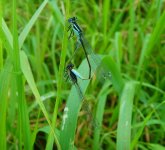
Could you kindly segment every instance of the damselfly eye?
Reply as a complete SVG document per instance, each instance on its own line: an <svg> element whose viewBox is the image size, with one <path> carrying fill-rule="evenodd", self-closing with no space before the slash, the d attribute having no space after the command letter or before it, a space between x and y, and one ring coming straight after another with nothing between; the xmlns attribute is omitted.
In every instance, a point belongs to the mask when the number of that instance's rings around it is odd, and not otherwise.
<svg viewBox="0 0 165 150"><path fill-rule="evenodd" d="M70 23L72 23L76 21L77 19L77 17L71 17L73 18L69 18L68 21Z"/></svg>
<svg viewBox="0 0 165 150"><path fill-rule="evenodd" d="M75 66L71 63L69 64L68 64L66 68L69 69L71 69Z"/></svg>
<svg viewBox="0 0 165 150"><path fill-rule="evenodd" d="M72 63L71 65L72 69L74 66Z"/></svg>
<svg viewBox="0 0 165 150"><path fill-rule="evenodd" d="M69 18L68 21L70 24L72 22L72 18Z"/></svg>

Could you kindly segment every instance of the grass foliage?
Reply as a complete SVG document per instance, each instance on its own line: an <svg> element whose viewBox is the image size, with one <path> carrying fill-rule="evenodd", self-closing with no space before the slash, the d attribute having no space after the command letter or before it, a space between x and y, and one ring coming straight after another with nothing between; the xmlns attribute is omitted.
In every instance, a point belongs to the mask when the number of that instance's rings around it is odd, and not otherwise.
<svg viewBox="0 0 165 150"><path fill-rule="evenodd" d="M111 1L107 0L101 1L92 0L90 1L66 0L62 1L48 0L34 0L28 1L14 0L10 1L2 0L0 3L0 121L0 149L23 149L27 150L36 149L44 149L48 150L53 149L65 150L88 149L126 150L135 149L165 150L165 111L164 107L165 99L165 44L164 40L165 28L165 13L164 9L165 3L163 0L151 1ZM91 45L95 53L101 55L102 59L101 66L105 66L111 73L111 79L104 79L97 75L90 80L86 81L78 80L87 103L92 114L92 119L87 112L82 109L83 104L74 86L64 80L64 71L67 60L73 55L76 38L68 40L68 24L67 19L72 16L76 16L85 36ZM81 47L76 54L73 62L80 73L87 77L88 74L88 67ZM94 124L95 120L99 125Z"/></svg>

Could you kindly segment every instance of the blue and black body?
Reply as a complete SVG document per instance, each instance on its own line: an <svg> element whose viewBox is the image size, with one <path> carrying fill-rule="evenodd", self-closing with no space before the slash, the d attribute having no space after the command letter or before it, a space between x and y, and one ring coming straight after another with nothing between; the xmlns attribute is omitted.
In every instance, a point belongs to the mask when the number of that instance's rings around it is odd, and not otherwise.
<svg viewBox="0 0 165 150"><path fill-rule="evenodd" d="M80 97L80 99L84 99L84 97L81 89L78 83L78 78L77 80L78 76L80 79L79 74L76 74L79 72L75 73L77 72L73 69L74 67L75 66L71 63L66 66L66 71L65 69L66 73L67 79L66 77L67 81L69 79L75 86L78 93Z"/></svg>
<svg viewBox="0 0 165 150"><path fill-rule="evenodd" d="M76 43L75 51L74 51L75 53L79 46L79 43L81 44L83 49L88 63L89 69L89 75L88 79L92 78L91 77L91 70L92 72L91 67L91 65L89 59L88 54L83 41L83 33L81 29L77 23L76 20L78 19L75 17L71 17L73 18L68 19L68 21L70 24L69 29L68 27L68 31L70 31L69 39L74 36L74 33L77 37L77 41L78 43Z"/></svg>
<svg viewBox="0 0 165 150"><path fill-rule="evenodd" d="M74 85L75 86L77 91L79 95L79 97L82 101L83 99L83 104L82 109L85 110L85 111L89 117L90 118L92 127L97 128L101 127L100 126L97 120L95 120L93 116L91 111L90 110L88 102L86 101L84 95L83 97L83 93L78 83L78 78L82 79L83 80L87 80L83 78L77 71L73 69L74 67L75 66L71 63L66 66L66 70L65 70L66 72L67 80L69 79Z"/></svg>
<svg viewBox="0 0 165 150"><path fill-rule="evenodd" d="M95 72L98 67L99 67L101 63L101 59L98 55L94 54L92 48L88 42L85 38L83 34L83 32L80 27L77 23L77 18L75 17L71 17L73 18L68 19L68 21L70 24L69 29L68 27L68 31L70 31L69 39L74 36L74 34L76 35L77 39L77 41L74 53L70 59L70 61L71 61L76 52L80 45L81 45L83 49L88 63L89 69L89 75L88 79L90 79L92 75L91 76L92 70L92 68ZM107 70L106 66L101 66L99 72L100 70L101 76L105 77L104 78L104 79L111 78L111 73ZM91 59L89 61L89 58L93 58Z"/></svg>
<svg viewBox="0 0 165 150"><path fill-rule="evenodd" d="M100 128L100 124L99 123L93 116L91 110L90 112L89 104L87 100L85 100L85 97L84 97L81 89L78 83L78 79L76 78L79 78L83 80L85 79L81 77L83 76L80 76L80 75L77 71L73 69L74 67L75 66L71 63L66 66L66 71L67 79L68 79L73 83L76 88L77 91L79 95L81 100L83 100L83 102L82 109L85 110L85 111L89 118L90 118L92 127L96 128Z"/></svg>

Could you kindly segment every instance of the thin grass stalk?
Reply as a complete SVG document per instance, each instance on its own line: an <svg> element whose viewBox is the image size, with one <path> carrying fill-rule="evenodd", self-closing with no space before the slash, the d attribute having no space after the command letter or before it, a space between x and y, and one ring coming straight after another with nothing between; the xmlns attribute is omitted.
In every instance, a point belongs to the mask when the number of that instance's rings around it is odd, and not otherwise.
<svg viewBox="0 0 165 150"><path fill-rule="evenodd" d="M28 123L29 123L27 119L28 119L26 108L26 105L24 97L24 88L23 81L20 64L20 60L18 39L17 22L17 16L16 12L17 4L16 0L13 0L13 11L12 9L13 15L13 46L12 59L14 68L16 83L16 88L17 86L15 93L18 99L18 125L19 145L19 149L22 149L22 141L24 144L24 148L25 150L29 150L31 149L30 138L30 128Z"/></svg>
<svg viewBox="0 0 165 150"><path fill-rule="evenodd" d="M13 50L12 54L14 69L15 72L19 72L20 71L19 68L19 59L18 44L17 37L18 39L17 30L16 15L15 8L16 10L16 0L13 0L13 12L12 10L13 14L13 38L14 36L13 43ZM21 127L22 129L21 123L21 119L20 104L19 102L21 102L23 98L22 97L22 87L20 90L19 87L21 87L21 79L19 74L17 74L16 78L16 82L17 90L14 92L17 92L19 103L18 101L19 106L18 115L18 134L19 146L18 146L20 150L22 149L22 132Z"/></svg>
<svg viewBox="0 0 165 150"><path fill-rule="evenodd" d="M11 64L7 63L9 64L5 65L3 69L0 74L0 121L1 119L0 128L0 149L5 150L7 149L6 140L7 136L6 135L7 128L6 123L7 106L8 96L9 85L11 77L11 76L12 75L7 72L12 70L12 68Z"/></svg>
<svg viewBox="0 0 165 150"><path fill-rule="evenodd" d="M122 51L122 44L123 40L122 42L122 37L120 32L116 32L115 37L115 41L116 55L116 61L118 62L116 62L118 66L119 72L121 72L121 65Z"/></svg>
<svg viewBox="0 0 165 150"><path fill-rule="evenodd" d="M140 75L141 71L140 69L143 68L144 71L146 67L148 63L147 64L148 60L147 62L148 59L146 58L150 57L151 53L152 52L154 47L159 41L158 41L160 37L160 36L164 30L165 26L165 11L163 11L163 12L156 24L151 35L150 37L149 35L149 40L148 38L147 40L148 36L146 36L146 42L148 43L144 43L148 45L143 45L146 47L143 47L140 57L138 64L137 76L136 78L138 79Z"/></svg>
<svg viewBox="0 0 165 150"><path fill-rule="evenodd" d="M135 91L135 85L134 83L130 81L125 84L121 97L120 105L120 109L118 125L117 132L117 150L129 150L131 146L131 128L132 114L133 102Z"/></svg>
<svg viewBox="0 0 165 150"><path fill-rule="evenodd" d="M129 31L128 43L129 55L129 64L132 65L133 64L133 60L135 57L134 56L135 52L134 49L135 51L134 46L134 31L135 17L135 8L134 4L135 2L131 0L129 1L130 5L129 16L130 16Z"/></svg>
<svg viewBox="0 0 165 150"><path fill-rule="evenodd" d="M6 23L2 17L2 28L1 32L2 30L1 38L4 39L3 42L3 44L6 49L8 54L11 55L13 48L13 39L12 35L7 26Z"/></svg>
<svg viewBox="0 0 165 150"><path fill-rule="evenodd" d="M60 60L59 71L58 75L57 79L58 77L57 88L57 96L56 100L55 107L53 115L52 124L53 128L56 128L56 123L58 111L59 104L61 100L62 87L62 83L64 70L65 60L67 48L67 31L66 33L67 29L65 25L64 27L64 33L62 45L61 55ZM52 148L53 144L52 135L52 131L49 135L46 147L46 150L48 150ZM65 15L67 19L69 15L69 5L70 5L68 0L66 0L66 13Z"/></svg>
<svg viewBox="0 0 165 150"><path fill-rule="evenodd" d="M21 58L20 56L21 60L20 58L21 62L21 68L24 75L29 85L29 86L33 93L43 113L48 123L53 134L57 144L57 147L59 147L58 141L54 131L51 124L48 114L44 105L41 99L41 97L38 90L34 80L34 77L33 77L31 68L29 63L28 60L27 56L24 51L22 51L20 52ZM25 65L26 67L26 68L24 67Z"/></svg>
<svg viewBox="0 0 165 150"><path fill-rule="evenodd" d="M0 38L0 71L3 66L3 57L2 44L2 39ZM1 34L2 36L2 11L3 1L0 1L0 37L2 37Z"/></svg>

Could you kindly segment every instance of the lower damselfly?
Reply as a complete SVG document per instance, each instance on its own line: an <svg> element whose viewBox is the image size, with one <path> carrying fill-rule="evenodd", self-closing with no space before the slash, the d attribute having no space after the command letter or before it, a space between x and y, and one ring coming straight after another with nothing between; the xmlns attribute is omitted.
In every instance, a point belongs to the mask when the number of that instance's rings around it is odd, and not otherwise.
<svg viewBox="0 0 165 150"><path fill-rule="evenodd" d="M67 65L66 68L65 72L66 80L68 80L68 78L75 87L79 95L81 100L85 98L84 97L81 89L78 83L78 79L76 78L81 78L81 76L77 71L73 69L74 67L75 66L71 63Z"/></svg>
<svg viewBox="0 0 165 150"><path fill-rule="evenodd" d="M66 66L65 74L66 72L66 77L67 81L69 79L75 87L78 93L79 97L82 101L83 103L82 108L86 113L90 119L92 124L92 127L97 128L99 127L99 125L98 121L94 119L91 110L90 112L89 104L85 98L81 89L80 85L78 83L78 78L82 79L83 81L84 79L80 73L74 69L74 65L71 63Z"/></svg>
<svg viewBox="0 0 165 150"><path fill-rule="evenodd" d="M70 31L69 39L74 36L74 34L76 35L77 39L77 41L75 45L74 53L70 59L69 61L71 61L76 53L80 46L82 46L83 49L88 63L89 69L89 80L91 77L91 73L93 69L95 71L98 67L99 66L100 68L100 72L102 73L103 77L108 78L112 77L111 76L111 74L106 67L102 65L103 66L100 66L101 64L101 58L93 52L92 48L88 42L85 38L83 34L83 32L80 27L77 23L77 18L75 17L71 17L73 18L68 19L68 21L70 24L69 29L68 27L68 31Z"/></svg>

